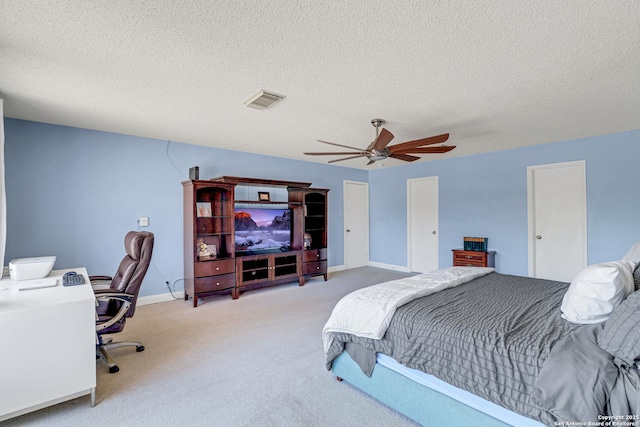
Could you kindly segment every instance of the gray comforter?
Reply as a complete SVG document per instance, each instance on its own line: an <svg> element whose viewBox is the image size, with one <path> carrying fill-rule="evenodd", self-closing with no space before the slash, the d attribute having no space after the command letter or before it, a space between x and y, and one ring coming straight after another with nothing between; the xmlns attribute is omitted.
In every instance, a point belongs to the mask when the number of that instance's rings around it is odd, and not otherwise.
<svg viewBox="0 0 640 427"><path fill-rule="evenodd" d="M406 366L431 374L457 387L468 391L511 410L549 425L553 424L558 418L532 399L534 385L553 347L579 327L560 318L560 306L568 284L551 281L492 273L467 283L411 302L398 308L386 333L382 340L365 339L342 333L334 334L336 339L327 355L327 369L331 368L331 361L347 347L348 353L358 362L365 373L370 375L375 359L375 352L387 354Z"/></svg>
<svg viewBox="0 0 640 427"><path fill-rule="evenodd" d="M554 347L535 382L533 392L533 400L553 415L555 419L568 425L580 422L595 425L611 421L611 425L640 426L640 419L632 415L640 413L640 371L623 363L598 346L597 341L598 333L602 331L602 324L584 326L569 334Z"/></svg>

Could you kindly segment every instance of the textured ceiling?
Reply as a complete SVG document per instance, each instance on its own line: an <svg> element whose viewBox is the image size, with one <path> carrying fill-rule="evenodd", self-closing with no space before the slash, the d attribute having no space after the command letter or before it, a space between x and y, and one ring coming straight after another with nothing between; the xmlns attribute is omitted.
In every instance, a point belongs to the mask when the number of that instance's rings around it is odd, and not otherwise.
<svg viewBox="0 0 640 427"><path fill-rule="evenodd" d="M0 5L0 95L5 101L5 116L9 117L319 162L338 157L304 157L303 151L335 151L335 147L317 143L318 139L364 148L376 137L370 120L378 117L386 120L385 127L396 135L393 144L447 132L451 134L448 144L459 147L448 154L422 156L425 161L635 129L640 129L640 4L637 0L441 1L306 1L280 0L258 1L135 1L1 0ZM282 102L264 111L249 109L242 103L263 88L287 96ZM405 164L391 159L367 167L365 158L335 164L359 169Z"/></svg>

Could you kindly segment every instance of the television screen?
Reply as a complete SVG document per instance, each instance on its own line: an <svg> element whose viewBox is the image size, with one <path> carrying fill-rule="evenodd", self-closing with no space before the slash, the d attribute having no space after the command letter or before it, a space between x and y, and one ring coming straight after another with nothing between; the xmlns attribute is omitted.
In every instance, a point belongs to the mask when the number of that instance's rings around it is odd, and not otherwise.
<svg viewBox="0 0 640 427"><path fill-rule="evenodd" d="M235 208L235 251L241 253L263 253L278 250L284 251L289 250L291 242L291 229L292 217L290 209L248 208Z"/></svg>

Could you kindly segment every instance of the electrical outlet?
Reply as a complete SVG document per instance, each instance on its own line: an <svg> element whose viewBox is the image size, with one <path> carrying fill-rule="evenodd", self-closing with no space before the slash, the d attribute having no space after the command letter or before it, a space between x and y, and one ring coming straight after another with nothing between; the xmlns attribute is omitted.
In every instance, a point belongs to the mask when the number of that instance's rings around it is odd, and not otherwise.
<svg viewBox="0 0 640 427"><path fill-rule="evenodd" d="M147 217L140 217L138 220L138 225L141 227L145 227L149 226L149 218Z"/></svg>

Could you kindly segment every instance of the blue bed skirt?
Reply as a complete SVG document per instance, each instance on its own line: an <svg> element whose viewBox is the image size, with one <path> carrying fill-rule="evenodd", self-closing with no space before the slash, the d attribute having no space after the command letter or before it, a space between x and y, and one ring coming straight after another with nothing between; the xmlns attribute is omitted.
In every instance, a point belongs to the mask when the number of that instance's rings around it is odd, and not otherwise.
<svg viewBox="0 0 640 427"><path fill-rule="evenodd" d="M404 415L425 426L462 427L509 427L513 425L497 419L441 393L416 382L382 365L377 364L371 377L366 377L358 366L345 351L332 362L332 370L334 374ZM543 426L539 422L513 414L524 419L524 425L519 422L514 425Z"/></svg>

